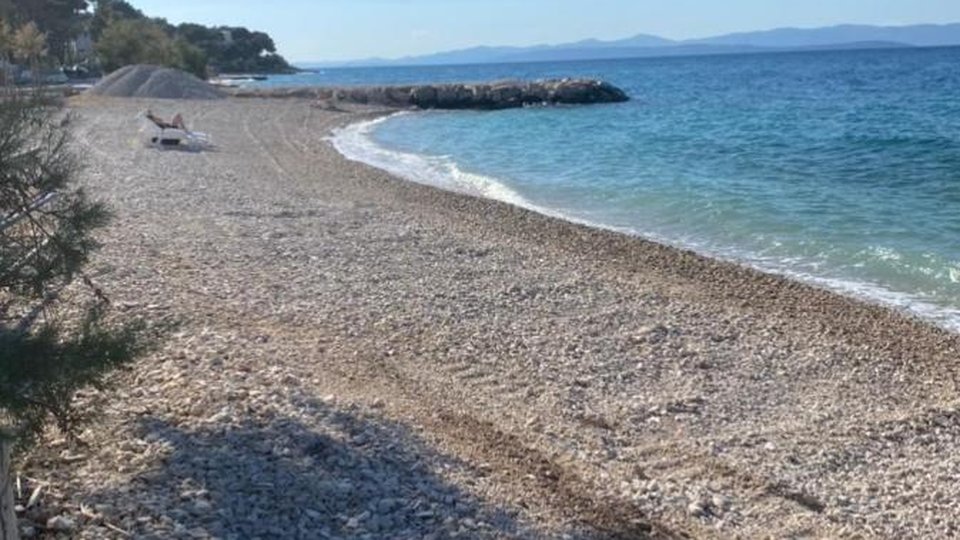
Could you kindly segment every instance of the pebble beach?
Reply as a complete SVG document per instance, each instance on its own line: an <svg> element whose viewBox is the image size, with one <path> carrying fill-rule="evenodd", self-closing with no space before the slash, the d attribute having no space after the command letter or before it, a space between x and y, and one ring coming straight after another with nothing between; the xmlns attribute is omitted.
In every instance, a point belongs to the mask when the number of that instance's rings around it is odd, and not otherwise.
<svg viewBox="0 0 960 540"><path fill-rule="evenodd" d="M38 500L21 514L35 536L105 538L931 538L960 535L960 336L900 313L772 275L632 237L577 225L500 203L411 183L341 157L327 140L332 130L385 112L355 107L324 110L303 99L152 100L81 96L70 101L76 142L86 164L81 183L115 210L91 271L120 313L171 327L155 351L115 378L112 389L80 396L103 410L75 444L52 435L22 461L24 494L40 489ZM216 147L199 153L145 147L135 116L146 108L166 117L180 111L192 128L209 134Z"/></svg>

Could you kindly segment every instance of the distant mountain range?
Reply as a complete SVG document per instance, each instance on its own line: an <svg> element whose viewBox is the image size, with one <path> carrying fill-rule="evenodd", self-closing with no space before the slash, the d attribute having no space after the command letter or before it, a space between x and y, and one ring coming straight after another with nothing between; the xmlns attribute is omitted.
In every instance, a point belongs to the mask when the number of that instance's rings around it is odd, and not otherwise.
<svg viewBox="0 0 960 540"><path fill-rule="evenodd" d="M736 33L707 38L679 41L643 34L621 40L603 41L594 39L565 44L524 47L477 47L420 56L411 56L393 59L374 58L347 62L321 62L300 64L303 68L419 65L444 65L606 59L645 57L728 54L803 50L888 48L960 45L960 23L939 25L932 24L894 27L859 25L843 25L812 29L784 28L765 31Z"/></svg>

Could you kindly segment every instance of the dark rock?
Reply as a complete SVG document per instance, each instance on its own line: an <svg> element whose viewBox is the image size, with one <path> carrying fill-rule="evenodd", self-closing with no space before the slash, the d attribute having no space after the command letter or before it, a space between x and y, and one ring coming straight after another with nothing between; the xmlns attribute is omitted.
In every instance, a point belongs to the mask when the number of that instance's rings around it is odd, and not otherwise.
<svg viewBox="0 0 960 540"><path fill-rule="evenodd" d="M415 107L425 108L432 103L436 103L438 93L436 87L426 85L418 86L413 88L411 93L412 103Z"/></svg>
<svg viewBox="0 0 960 540"><path fill-rule="evenodd" d="M524 90L526 89L522 86L500 84L502 85L496 85L490 88L489 95L492 104L499 104L505 106L512 107L523 106Z"/></svg>
<svg viewBox="0 0 960 540"><path fill-rule="evenodd" d="M393 106L402 107L410 107L413 103L413 91L411 87L385 87L385 93L387 97L387 103Z"/></svg>
<svg viewBox="0 0 960 540"><path fill-rule="evenodd" d="M346 103L404 108L413 107L424 109L502 109L544 104L590 104L623 102L630 99L622 90L606 82L587 79L563 79L532 82L503 81L487 84L450 84L403 86L375 86L365 87L262 90L250 89L235 91L233 95L239 97L279 98L288 97L312 97L323 102L337 101Z"/></svg>
<svg viewBox="0 0 960 540"><path fill-rule="evenodd" d="M345 101L361 104L368 104L371 96L381 96L380 92L370 92L371 89L363 88L353 88L347 93ZM383 90L375 88L371 90Z"/></svg>

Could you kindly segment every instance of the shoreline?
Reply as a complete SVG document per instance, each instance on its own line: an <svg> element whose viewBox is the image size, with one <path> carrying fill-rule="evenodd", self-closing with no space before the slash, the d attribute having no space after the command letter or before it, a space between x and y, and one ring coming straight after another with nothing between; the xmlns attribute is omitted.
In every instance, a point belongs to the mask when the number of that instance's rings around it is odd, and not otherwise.
<svg viewBox="0 0 960 540"><path fill-rule="evenodd" d="M851 308L858 313L850 317L855 319L859 316L883 318L910 327L927 328L935 333L944 333L960 342L960 332L942 326L908 311L881 302L846 294L781 273L765 270L734 260L717 257L684 247L594 223L578 221L546 208L540 210L506 201L458 191L441 186L415 181L363 161L351 159L341 153L341 157L388 175L395 181L440 192L433 197L442 198L441 194L465 198L469 201L451 201L452 205L473 210L483 208L482 213L493 212L513 217L525 226L517 230L526 234L540 234L535 229L540 227L557 228L555 240L565 243L564 251L578 252L575 246L584 248L585 255L608 255L610 263L631 265L624 260L632 255L648 264L661 268L675 267L679 271L676 276L712 287L723 288L727 285L753 281L761 287L761 292L770 294L767 299L749 299L759 306L771 306L794 302L799 313L810 312L800 307L808 294L812 300L825 302L840 310ZM376 118L366 118L364 113L356 123L365 123L396 114L392 111L378 113ZM722 273L712 284L699 280L702 275L717 277L714 272ZM722 295L734 299L743 299L742 293L731 291ZM493 210L489 203L508 207ZM354 123L349 121L338 129Z"/></svg>
<svg viewBox="0 0 960 540"><path fill-rule="evenodd" d="M952 491L952 473L960 464L960 336L902 314L801 283L634 237L577 225L503 203L417 184L342 157L327 140L331 130L367 115L319 110L300 100L148 101L77 99L77 139L90 156L83 182L118 212L95 262L99 281L125 315L178 325L158 351L119 376L106 405L80 451L56 439L25 459L24 472L53 486L35 512L49 508L79 516L79 538L103 538L107 522L138 536L270 536L324 534L329 536L529 538L756 537L943 536L960 526ZM130 118L145 106L177 108L218 144L216 153L161 152L133 144ZM103 515L100 521L82 518L80 504Z"/></svg>
<svg viewBox="0 0 960 540"><path fill-rule="evenodd" d="M383 113L373 118L364 118L349 122L332 130L330 140L338 152L347 159L384 171L400 179L463 195L491 199L569 223L635 238L674 249L691 252L708 259L732 264L766 274L780 277L864 303L885 309L960 336L960 309L913 298L906 292L894 291L878 285L838 278L826 278L764 263L742 256L719 254L691 243L685 244L634 229L612 226L567 215L560 211L534 204L495 178L482 176L497 186L492 190L460 188L453 185L450 178L436 178L431 173L421 174L388 161L392 157L423 159L423 156L386 148L371 140L366 130L399 114L415 114L422 111L397 110ZM380 156L362 155L365 149L356 148L356 142L340 140L346 134L363 138L380 153L392 154L392 156ZM421 167L430 167L424 161Z"/></svg>

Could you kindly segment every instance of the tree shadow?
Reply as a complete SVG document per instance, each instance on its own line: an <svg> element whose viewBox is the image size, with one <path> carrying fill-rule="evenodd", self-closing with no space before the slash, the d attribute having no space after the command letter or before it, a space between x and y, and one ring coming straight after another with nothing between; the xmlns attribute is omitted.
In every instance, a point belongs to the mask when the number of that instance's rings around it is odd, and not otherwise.
<svg viewBox="0 0 960 540"><path fill-rule="evenodd" d="M550 536L520 521L516 511L483 502L440 476L464 472L469 479L481 474L464 463L431 450L405 426L352 410L335 409L321 401L309 399L302 421L283 416L235 423L224 417L196 428L182 429L156 417L146 417L140 423L138 436L149 446L164 449L157 455L155 468L136 476L130 486L89 495L92 506L112 509L127 530L138 538L354 538L544 538ZM572 530L565 537L585 536Z"/></svg>

